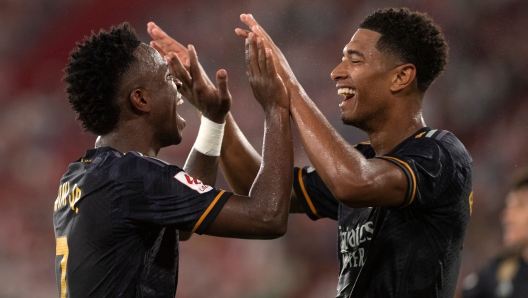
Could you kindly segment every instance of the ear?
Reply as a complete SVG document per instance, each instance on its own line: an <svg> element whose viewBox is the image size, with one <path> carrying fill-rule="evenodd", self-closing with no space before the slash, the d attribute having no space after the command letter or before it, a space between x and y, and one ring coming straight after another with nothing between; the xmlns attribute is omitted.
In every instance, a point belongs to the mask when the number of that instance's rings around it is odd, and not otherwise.
<svg viewBox="0 0 528 298"><path fill-rule="evenodd" d="M414 80L416 76L416 68L412 63L408 63L399 66L395 68L391 86L391 92L398 92L402 90L411 84Z"/></svg>
<svg viewBox="0 0 528 298"><path fill-rule="evenodd" d="M150 99L148 92L144 89L141 88L137 89L133 89L129 95L129 101L134 112L137 113L146 113L150 112L150 102L149 97Z"/></svg>

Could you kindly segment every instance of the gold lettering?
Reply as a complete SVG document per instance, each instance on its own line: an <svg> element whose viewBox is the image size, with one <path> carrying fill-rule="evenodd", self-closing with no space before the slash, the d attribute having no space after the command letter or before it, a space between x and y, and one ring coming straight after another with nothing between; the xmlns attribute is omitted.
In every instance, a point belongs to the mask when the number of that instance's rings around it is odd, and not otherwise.
<svg viewBox="0 0 528 298"><path fill-rule="evenodd" d="M75 203L81 198L82 192L80 188L75 184L72 189L70 186L70 182L67 182L60 185L57 198L54 204L54 211L56 211L60 208L69 204L72 210L78 213L78 207L75 207Z"/></svg>
<svg viewBox="0 0 528 298"><path fill-rule="evenodd" d="M470 215L472 215L473 197L473 191L472 191L469 196L468 201L469 199Z"/></svg>

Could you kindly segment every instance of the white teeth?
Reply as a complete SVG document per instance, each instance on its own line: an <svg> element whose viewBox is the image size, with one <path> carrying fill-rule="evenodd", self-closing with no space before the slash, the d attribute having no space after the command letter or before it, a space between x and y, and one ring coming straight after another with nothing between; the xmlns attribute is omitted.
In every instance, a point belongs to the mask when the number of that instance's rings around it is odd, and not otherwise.
<svg viewBox="0 0 528 298"><path fill-rule="evenodd" d="M182 98L182 94L179 92L177 92L177 96L176 98L177 100L176 104L179 105L183 104L184 103Z"/></svg>
<svg viewBox="0 0 528 298"><path fill-rule="evenodd" d="M355 95L356 90L349 88L339 88L338 90L338 94L340 95L347 96L351 95Z"/></svg>

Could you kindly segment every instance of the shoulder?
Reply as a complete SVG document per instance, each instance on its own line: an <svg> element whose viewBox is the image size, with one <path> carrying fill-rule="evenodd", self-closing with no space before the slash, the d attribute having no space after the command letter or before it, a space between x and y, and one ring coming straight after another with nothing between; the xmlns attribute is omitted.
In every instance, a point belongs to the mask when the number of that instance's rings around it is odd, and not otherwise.
<svg viewBox="0 0 528 298"><path fill-rule="evenodd" d="M171 167L171 165L167 162L160 159L154 157L146 156L138 152L134 151L130 151L126 153L122 156L124 157L123 162L139 163L143 163L147 165L151 166L154 168L160 168Z"/></svg>
<svg viewBox="0 0 528 298"><path fill-rule="evenodd" d="M455 165L465 166L472 164L472 159L470 154L460 140L452 133L446 130L432 129L433 130L426 131L407 140L398 151L398 154L414 156L441 162L451 162Z"/></svg>
<svg viewBox="0 0 528 298"><path fill-rule="evenodd" d="M89 171L94 174L103 175L110 179L118 181L125 179L126 180L133 178L143 178L147 173L158 172L160 173L167 172L175 173L181 171L179 167L171 165L168 163L156 158L145 156L138 152L134 151L130 151L126 153L122 153L107 147L108 148L99 148L102 150L96 154L89 160L91 164Z"/></svg>

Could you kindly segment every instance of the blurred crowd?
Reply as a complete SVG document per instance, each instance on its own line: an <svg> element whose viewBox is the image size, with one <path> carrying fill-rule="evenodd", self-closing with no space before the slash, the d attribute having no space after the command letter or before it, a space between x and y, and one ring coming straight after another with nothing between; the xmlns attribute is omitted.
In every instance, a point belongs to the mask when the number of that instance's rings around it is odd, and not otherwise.
<svg viewBox="0 0 528 298"><path fill-rule="evenodd" d="M366 140L366 135L358 130L341 124L338 105L341 99L329 74L341 59L343 46L347 43L365 16L386 5L385 1L259 0L242 1L94 0L0 0L0 297L57 297L54 266L55 244L52 221L53 203L56 197L60 178L69 164L94 145L95 137L82 131L69 107L61 78L69 51L90 32L128 21L135 28L143 42L149 43L146 22L154 21L182 43L195 45L202 64L211 77L220 67L227 70L233 102L232 113L251 143L260 151L263 132L263 114L253 96L245 75L244 41L234 33L234 28L244 26L239 20L240 13L252 13L284 52L300 82L328 119L349 142L354 143ZM428 126L452 131L466 146L474 158L474 196L473 213L467 233L459 280L478 269L501 249L501 229L499 220L511 173L528 163L528 83L528 40L524 31L528 26L528 2L517 0L415 1L393 0L390 6L403 6L426 12L442 27L450 46L450 61L446 70L427 92L424 107L424 117ZM337 283L338 263L336 252L337 223L324 219L314 223L304 215L292 215L286 237L271 241L250 241L215 238L195 235L190 241L181 244L179 283L177 297L254 298L306 298L333 297ZM182 166L194 141L199 124L198 115L189 103L185 103L180 114L187 120L183 144L163 149L159 157L173 164ZM298 139L295 135L295 165L302 166L310 164ZM218 188L229 188L220 174Z"/></svg>

